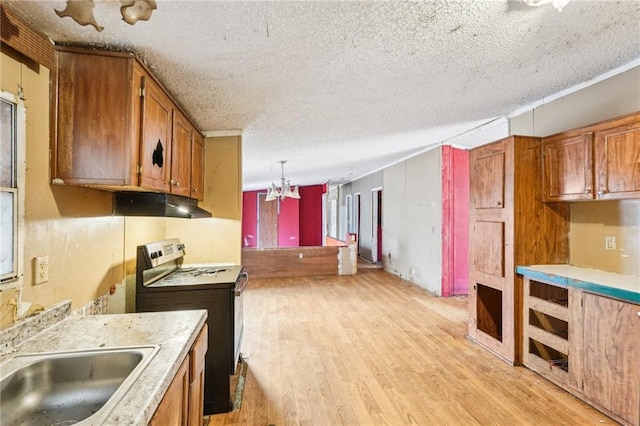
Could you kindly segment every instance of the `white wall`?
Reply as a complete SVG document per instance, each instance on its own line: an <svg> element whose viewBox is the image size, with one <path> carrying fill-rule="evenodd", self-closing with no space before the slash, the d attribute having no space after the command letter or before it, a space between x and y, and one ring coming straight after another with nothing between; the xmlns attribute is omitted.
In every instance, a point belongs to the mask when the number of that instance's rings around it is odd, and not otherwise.
<svg viewBox="0 0 640 426"><path fill-rule="evenodd" d="M383 174L383 264L386 270L415 283L432 293L441 295L442 271L441 267L442 227L442 184L441 169L442 148L438 147L432 150L385 169Z"/></svg>
<svg viewBox="0 0 640 426"><path fill-rule="evenodd" d="M630 113L640 111L640 67L635 67L623 73L619 74L535 108L522 114L509 118L510 134L540 136L542 137L606 120Z"/></svg>

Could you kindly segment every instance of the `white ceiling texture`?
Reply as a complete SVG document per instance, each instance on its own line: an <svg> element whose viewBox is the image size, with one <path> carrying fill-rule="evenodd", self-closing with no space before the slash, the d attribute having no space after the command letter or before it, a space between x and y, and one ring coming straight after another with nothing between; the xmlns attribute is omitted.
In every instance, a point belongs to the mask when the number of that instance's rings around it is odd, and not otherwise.
<svg viewBox="0 0 640 426"><path fill-rule="evenodd" d="M241 130L243 137L243 177L245 190L263 188L280 177L279 160L288 160L284 174L295 184L339 183L349 181L510 113L543 98L640 59L640 0L571 0L561 13L549 5L532 8L520 0L403 2L397 1L159 1L150 19L131 26L122 20L119 0L96 1L94 17L105 28L102 32L56 15L53 9L64 10L65 1L8 1L55 42L102 45L136 52L150 67L203 132Z"/></svg>

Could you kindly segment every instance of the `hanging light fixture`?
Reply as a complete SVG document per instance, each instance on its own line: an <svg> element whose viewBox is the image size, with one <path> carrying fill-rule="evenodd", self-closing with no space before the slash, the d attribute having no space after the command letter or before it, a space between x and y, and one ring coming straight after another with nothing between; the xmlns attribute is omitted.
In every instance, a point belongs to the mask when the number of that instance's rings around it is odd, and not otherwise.
<svg viewBox="0 0 640 426"><path fill-rule="evenodd" d="M570 0L524 0L524 3L530 6L538 7L547 4L551 3L553 7L557 9L559 13L560 12L561 12L563 8L567 5Z"/></svg>
<svg viewBox="0 0 640 426"><path fill-rule="evenodd" d="M274 182L268 189L267 195L264 201L271 201L275 200L279 198L283 200L286 198L300 199L299 190L299 186L292 187L289 180L285 180L284 173L284 165L288 160L280 160L281 168L281 180L280 187L277 187Z"/></svg>

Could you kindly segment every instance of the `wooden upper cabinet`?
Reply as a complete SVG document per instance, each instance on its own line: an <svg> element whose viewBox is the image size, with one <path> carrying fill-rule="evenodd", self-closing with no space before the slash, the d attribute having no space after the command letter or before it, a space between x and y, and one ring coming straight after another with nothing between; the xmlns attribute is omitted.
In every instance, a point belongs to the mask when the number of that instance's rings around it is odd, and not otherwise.
<svg viewBox="0 0 640 426"><path fill-rule="evenodd" d="M572 201L602 199L640 198L640 112L583 128L557 134L543 139L543 193L544 201Z"/></svg>
<svg viewBox="0 0 640 426"><path fill-rule="evenodd" d="M172 141L173 109L172 102L155 81L147 75L144 79L144 90L143 94L141 147L140 172L140 187L165 192L170 192L170 178L172 159Z"/></svg>
<svg viewBox="0 0 640 426"><path fill-rule="evenodd" d="M589 200L593 198L592 140L593 133L588 133L566 138L562 137L548 139L543 142L544 194L545 201Z"/></svg>
<svg viewBox="0 0 640 426"><path fill-rule="evenodd" d="M56 184L84 185L109 190L146 190L192 196L192 150L194 126L145 66L130 54L73 47L57 47L58 66L55 89L56 133L52 159L52 182ZM196 179L202 181L202 168L198 168ZM202 184L198 189L202 193Z"/></svg>
<svg viewBox="0 0 640 426"><path fill-rule="evenodd" d="M472 207L476 209L499 209L504 207L504 197L505 193L504 189L505 177L505 157L504 142L499 142L483 147L477 151L471 171L472 199Z"/></svg>
<svg viewBox="0 0 640 426"><path fill-rule="evenodd" d="M625 125L595 133L595 158L596 198L602 199L640 198L640 121L631 124Z"/></svg>
<svg viewBox="0 0 640 426"><path fill-rule="evenodd" d="M204 138L195 128L193 132L191 158L192 158L191 169L191 197L201 201L204 197Z"/></svg>
<svg viewBox="0 0 640 426"><path fill-rule="evenodd" d="M178 111L174 111L172 153L170 191L173 194L185 196L190 196L191 192L191 167L192 135L192 127L183 114Z"/></svg>
<svg viewBox="0 0 640 426"><path fill-rule="evenodd" d="M52 181L60 184L137 185L137 149L132 149L132 139L136 137L137 126L132 118L136 104L139 100L140 80L134 82L134 59L129 56L115 55L85 54L69 51L58 51L58 66L55 102L57 111L56 130L57 137L52 156Z"/></svg>

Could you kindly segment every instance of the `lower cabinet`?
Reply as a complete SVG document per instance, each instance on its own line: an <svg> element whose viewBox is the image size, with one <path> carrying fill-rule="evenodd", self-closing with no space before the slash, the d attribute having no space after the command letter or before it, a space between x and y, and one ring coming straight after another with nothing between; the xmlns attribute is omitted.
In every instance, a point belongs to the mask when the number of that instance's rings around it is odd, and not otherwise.
<svg viewBox="0 0 640 426"><path fill-rule="evenodd" d="M640 305L633 304L546 282L542 280L524 277L523 346L523 364L623 424L635 426L640 425L640 363L637 356L640 339Z"/></svg>
<svg viewBox="0 0 640 426"><path fill-rule="evenodd" d="M640 363L638 356L640 341L640 306L590 294L584 292L583 299L584 331L582 373L582 389L584 396L602 408L613 413L623 421L632 425L640 425Z"/></svg>
<svg viewBox="0 0 640 426"><path fill-rule="evenodd" d="M525 277L523 284L524 297L523 302L523 364L537 372L546 378L561 386L566 386L569 382L570 372L573 368L575 361L569 347L570 339L577 331L569 321L570 309L573 305L569 295L572 290L530 279Z"/></svg>
<svg viewBox="0 0 640 426"><path fill-rule="evenodd" d="M208 346L208 328L206 323L190 352L189 361L190 361L189 368L190 383L189 386L189 426L202 426L203 422L204 404L204 386L205 356Z"/></svg>
<svg viewBox="0 0 640 426"><path fill-rule="evenodd" d="M189 381L189 356L187 356L181 365L173 380L159 405L150 423L151 426L172 425L188 425Z"/></svg>
<svg viewBox="0 0 640 426"><path fill-rule="evenodd" d="M204 358L208 347L207 334L207 326L206 323L199 333L198 337L183 362L166 392L149 424L153 426L174 426L178 425L191 426L202 426L203 422L204 371Z"/></svg>

